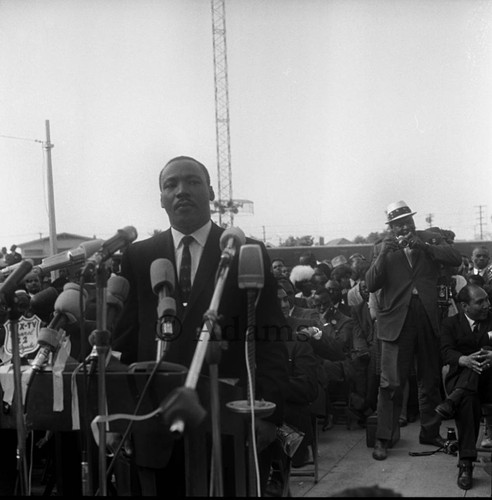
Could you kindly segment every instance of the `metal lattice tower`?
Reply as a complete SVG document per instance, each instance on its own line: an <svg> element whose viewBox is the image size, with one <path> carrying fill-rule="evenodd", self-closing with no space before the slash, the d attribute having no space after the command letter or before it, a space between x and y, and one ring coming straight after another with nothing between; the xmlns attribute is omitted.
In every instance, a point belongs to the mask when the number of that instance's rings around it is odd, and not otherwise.
<svg viewBox="0 0 492 500"><path fill-rule="evenodd" d="M232 188L229 107L228 82L225 13L225 0L211 0L212 11L214 64L216 131L217 164L218 172L218 198L215 203L219 217L219 225L226 227L233 226L234 220L233 210L234 206Z"/></svg>

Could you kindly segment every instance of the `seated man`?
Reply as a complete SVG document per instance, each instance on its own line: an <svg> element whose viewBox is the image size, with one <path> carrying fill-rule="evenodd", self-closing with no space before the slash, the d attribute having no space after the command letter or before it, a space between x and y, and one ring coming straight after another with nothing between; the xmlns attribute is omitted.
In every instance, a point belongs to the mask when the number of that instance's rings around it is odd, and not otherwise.
<svg viewBox="0 0 492 500"><path fill-rule="evenodd" d="M479 433L481 414L480 403L492 403L492 370L488 370L492 363L491 341L488 332L492 331L492 317L488 296L484 289L476 285L469 284L461 289L457 298L462 312L444 319L441 334L441 347L444 363L450 366L445 382L447 397L445 401L436 407L436 412L445 419L455 418L458 434L459 463L458 486L466 491L472 487L472 463L477 457L476 443Z"/></svg>

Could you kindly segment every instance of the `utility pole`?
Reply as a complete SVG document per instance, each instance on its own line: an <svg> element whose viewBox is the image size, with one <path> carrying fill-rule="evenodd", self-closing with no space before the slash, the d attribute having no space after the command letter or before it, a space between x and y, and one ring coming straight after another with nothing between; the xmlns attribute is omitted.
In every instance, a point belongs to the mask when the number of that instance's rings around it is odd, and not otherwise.
<svg viewBox="0 0 492 500"><path fill-rule="evenodd" d="M480 236L480 240L483 240L483 230L484 218L484 214L483 210L485 207L484 205L480 205L476 207L479 209L479 213L478 218L479 218Z"/></svg>
<svg viewBox="0 0 492 500"><path fill-rule="evenodd" d="M54 146L50 141L50 127L49 120L45 120L46 132L46 140L43 145L46 151L47 161L47 176L48 196L49 218L49 229L50 251L50 255L55 255L57 252L57 238L55 216L54 196L53 179L51 155L51 150Z"/></svg>
<svg viewBox="0 0 492 500"><path fill-rule="evenodd" d="M429 213L425 219L425 221L429 224L429 228L432 227L433 218L433 214Z"/></svg>

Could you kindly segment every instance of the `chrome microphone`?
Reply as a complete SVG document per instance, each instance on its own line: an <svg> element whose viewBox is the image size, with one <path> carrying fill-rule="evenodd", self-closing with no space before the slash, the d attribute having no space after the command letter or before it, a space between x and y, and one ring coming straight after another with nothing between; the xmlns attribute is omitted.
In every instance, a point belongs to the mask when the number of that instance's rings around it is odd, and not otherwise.
<svg viewBox="0 0 492 500"><path fill-rule="evenodd" d="M54 353L58 348L62 338L62 334L61 330L67 325L72 324L79 320L85 309L85 302L87 299L87 292L83 290L83 295L82 312L80 309L80 286L75 283L67 283L64 288L63 292L57 298L54 306L55 316L47 327L41 328L38 338L39 350L32 364L32 369L39 372L48 360L50 353Z"/></svg>
<svg viewBox="0 0 492 500"><path fill-rule="evenodd" d="M222 251L219 264L219 269L224 267L228 267L232 261L236 253L241 246L246 243L246 238L244 232L240 229L236 227L232 227L225 230L222 234L220 238L220 247Z"/></svg>
<svg viewBox="0 0 492 500"><path fill-rule="evenodd" d="M166 342L173 339L173 321L176 316L176 304L175 300L172 296L175 288L175 272L172 264L168 259L160 258L153 261L151 265L150 272L151 283L153 292L159 297L157 309L157 315L158 319L156 331L157 341L157 352L156 361L161 360L165 352Z"/></svg>

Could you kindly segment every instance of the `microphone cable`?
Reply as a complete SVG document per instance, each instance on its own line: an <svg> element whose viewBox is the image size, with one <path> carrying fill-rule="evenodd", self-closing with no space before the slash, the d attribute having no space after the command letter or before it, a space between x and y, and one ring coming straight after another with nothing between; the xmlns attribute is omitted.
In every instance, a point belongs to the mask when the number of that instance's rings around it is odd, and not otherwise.
<svg viewBox="0 0 492 500"><path fill-rule="evenodd" d="M133 414L118 414L103 416L97 416L92 420L91 427L94 434L94 426L96 430L95 439L98 434L97 422L103 422L107 423L119 419L130 420L126 428L107 468L106 477L108 480L112 471L130 433L133 426L133 422L146 420L160 413L161 409L160 407L146 415L139 415L137 414L143 402L151 383L154 379L159 368L164 359L166 352L163 352L159 360L155 364L142 390ZM95 493L96 497L99 493L99 489Z"/></svg>
<svg viewBox="0 0 492 500"><path fill-rule="evenodd" d="M247 289L248 307L248 322L245 339L245 360L246 364L248 388L247 392L249 401L250 409L251 438L253 448L252 450L255 469L257 496L261 498L260 478L257 446L255 432L255 379L253 374L255 359L255 350L250 343L250 337L252 337L254 343L255 325L255 310L260 295L258 292L255 303L252 303L256 292L252 289Z"/></svg>

